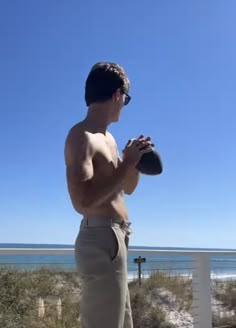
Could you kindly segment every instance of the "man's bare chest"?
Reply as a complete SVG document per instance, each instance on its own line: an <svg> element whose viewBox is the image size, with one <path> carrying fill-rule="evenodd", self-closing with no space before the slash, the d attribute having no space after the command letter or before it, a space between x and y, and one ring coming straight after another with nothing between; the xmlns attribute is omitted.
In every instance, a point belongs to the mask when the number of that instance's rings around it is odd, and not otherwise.
<svg viewBox="0 0 236 328"><path fill-rule="evenodd" d="M96 140L95 149L95 153L93 158L93 162L95 171L94 173L102 172L104 174L110 175L118 165L118 152L116 144L111 140L107 138L100 138Z"/></svg>

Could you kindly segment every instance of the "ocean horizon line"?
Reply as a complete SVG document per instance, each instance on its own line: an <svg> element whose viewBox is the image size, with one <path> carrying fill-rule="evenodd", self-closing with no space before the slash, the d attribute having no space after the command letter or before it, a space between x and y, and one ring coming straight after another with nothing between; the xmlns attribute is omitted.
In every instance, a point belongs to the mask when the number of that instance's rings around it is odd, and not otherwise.
<svg viewBox="0 0 236 328"><path fill-rule="evenodd" d="M146 249L155 250L153 249L162 250L206 250L217 251L221 250L228 251L236 251L236 248L213 248L207 247L209 248L203 247L191 247L175 246L177 247L171 246L159 246L139 245L131 245L130 244L129 249ZM51 243L11 243L7 242L9 243L0 243L0 248L37 248L35 247L42 248L74 248L74 244L61 244L55 243L57 244Z"/></svg>

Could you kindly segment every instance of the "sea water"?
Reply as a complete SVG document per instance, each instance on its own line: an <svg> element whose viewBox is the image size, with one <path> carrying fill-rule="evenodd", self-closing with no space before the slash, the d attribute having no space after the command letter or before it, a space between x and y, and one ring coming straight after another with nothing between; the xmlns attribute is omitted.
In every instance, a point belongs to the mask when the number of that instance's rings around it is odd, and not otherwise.
<svg viewBox="0 0 236 328"><path fill-rule="evenodd" d="M148 276L153 272L160 270L168 274L174 274L186 276L191 276L192 269L194 266L191 255L183 255L173 253L177 251L184 251L188 250L193 251L222 251L221 249L175 248L147 247L145 246L130 246L129 250L143 250L146 252L139 251L136 253L128 254L128 274L130 279L136 278L138 275L138 265L135 261L139 256L146 260L141 265L142 276ZM72 254L60 255L47 255L43 254L23 255L0 255L0 267L14 267L18 269L30 270L42 267L51 267L71 270L75 270L76 268L73 252ZM236 279L236 254L228 255L218 254L220 255L211 255L211 272L212 276L223 279ZM14 248L61 249L73 249L73 245L37 244L15 244L0 244L0 249L9 248ZM155 253L147 253L148 250L165 250L163 249L174 252L172 253L165 254ZM223 251L229 251L225 249Z"/></svg>

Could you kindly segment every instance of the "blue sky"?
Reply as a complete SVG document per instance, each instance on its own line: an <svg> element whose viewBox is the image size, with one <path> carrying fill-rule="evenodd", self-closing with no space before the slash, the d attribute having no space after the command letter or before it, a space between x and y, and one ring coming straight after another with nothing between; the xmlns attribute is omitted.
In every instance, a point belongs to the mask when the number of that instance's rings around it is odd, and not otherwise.
<svg viewBox="0 0 236 328"><path fill-rule="evenodd" d="M57 1L3 0L0 4L0 40L1 44L0 59L0 148L1 152L0 189L0 242L47 243L73 244L79 228L81 216L74 211L70 202L66 187L64 157L64 143L68 130L85 116L87 111L84 100L84 83L91 66L98 61L112 61L120 63L127 72L131 81L131 103L123 111L120 121L109 128L116 139L120 152L128 139L142 134L151 136L162 157L164 170L161 176L142 176L137 191L126 199L133 230L131 245L236 248L236 203L235 199L236 179L235 125L236 119L235 107L236 101L235 85L236 79L236 4L235 0L163 1L122 1L117 2L88 0Z"/></svg>

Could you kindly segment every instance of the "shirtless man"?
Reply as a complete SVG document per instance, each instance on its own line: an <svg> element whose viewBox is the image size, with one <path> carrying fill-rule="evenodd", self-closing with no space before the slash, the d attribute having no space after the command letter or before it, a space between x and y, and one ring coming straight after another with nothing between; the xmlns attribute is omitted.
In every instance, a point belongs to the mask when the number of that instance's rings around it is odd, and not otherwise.
<svg viewBox="0 0 236 328"><path fill-rule="evenodd" d="M129 228L128 214L124 199L124 193L131 194L138 184L139 176L136 166L143 154L152 150L150 138L141 136L139 138L130 140L123 151L123 159L120 158L115 140L107 130L108 125L119 120L120 113L123 106L128 104L131 98L128 94L130 83L123 68L113 63L98 63L92 67L87 79L85 90L85 98L88 109L87 115L83 121L77 124L70 130L66 140L65 151L66 170L68 189L73 206L77 212L83 215L79 232L75 245L75 255L81 279L81 301L80 306L82 328L133 328L127 278L127 255Z"/></svg>

